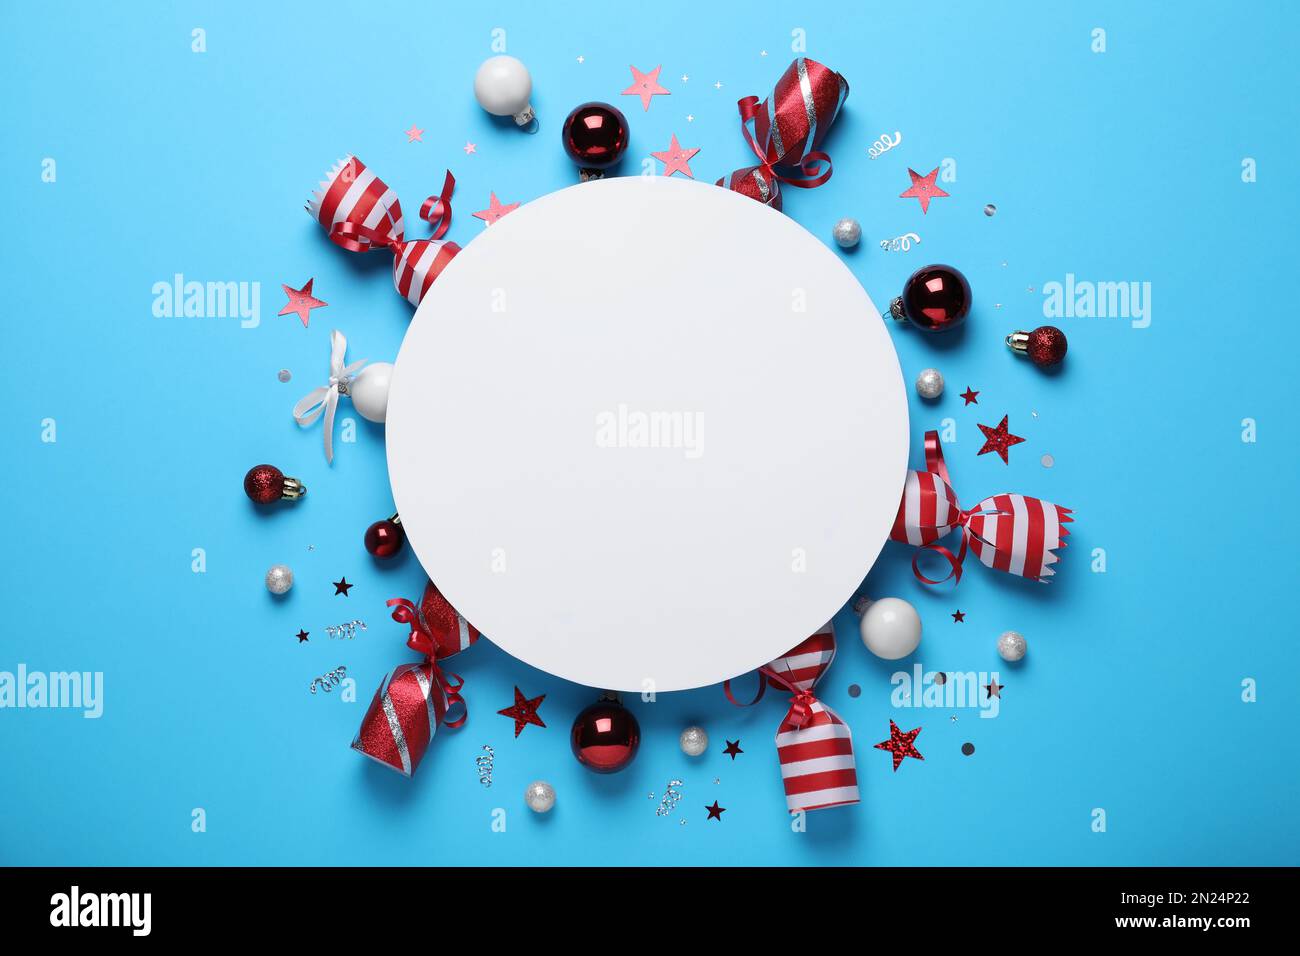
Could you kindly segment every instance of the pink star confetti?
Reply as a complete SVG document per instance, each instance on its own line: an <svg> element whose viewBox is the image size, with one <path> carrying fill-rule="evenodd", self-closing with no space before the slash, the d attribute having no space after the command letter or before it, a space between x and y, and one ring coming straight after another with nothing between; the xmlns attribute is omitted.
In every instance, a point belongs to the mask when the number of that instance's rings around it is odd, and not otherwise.
<svg viewBox="0 0 1300 956"><path fill-rule="evenodd" d="M305 328L308 327L309 315L312 308L325 307L327 303L312 296L313 278L309 279L302 289L296 290L282 283L282 288L288 297L288 303L277 315L297 314Z"/></svg>
<svg viewBox="0 0 1300 956"><path fill-rule="evenodd" d="M476 144L468 141L463 148L464 151L467 155L476 153Z"/></svg>
<svg viewBox="0 0 1300 956"><path fill-rule="evenodd" d="M491 191L489 208L474 212L473 217L483 220L488 227L519 207L519 202L503 204L499 201L494 192Z"/></svg>
<svg viewBox="0 0 1300 956"><path fill-rule="evenodd" d="M652 156L665 164L663 176L670 176L679 171L688 177L694 179L693 173L687 161L699 152L699 148L683 149L674 133L671 139L670 147L666 151L652 152Z"/></svg>
<svg viewBox="0 0 1300 956"><path fill-rule="evenodd" d="M921 176L909 167L908 172L913 184L904 192L900 194L900 198L918 198L924 215L927 211L931 198L948 197L949 194L936 185L939 167L937 167L925 176Z"/></svg>
<svg viewBox="0 0 1300 956"><path fill-rule="evenodd" d="M424 130L417 127L414 125L404 133L408 136L408 143L413 142L422 142L422 135Z"/></svg>
<svg viewBox="0 0 1300 956"><path fill-rule="evenodd" d="M656 95L671 95L670 91L660 85L658 81L662 66L658 66L648 73L644 73L631 65L631 70L634 80L633 84L623 91L621 95L636 95L640 97L645 111L649 110L652 97Z"/></svg>

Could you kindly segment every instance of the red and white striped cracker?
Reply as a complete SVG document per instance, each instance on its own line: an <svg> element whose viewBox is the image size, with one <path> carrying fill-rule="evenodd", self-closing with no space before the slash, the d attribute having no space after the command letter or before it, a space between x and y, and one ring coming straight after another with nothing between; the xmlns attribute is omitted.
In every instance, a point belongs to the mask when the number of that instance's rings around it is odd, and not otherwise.
<svg viewBox="0 0 1300 956"><path fill-rule="evenodd" d="M805 57L797 57L778 80L773 92L759 107L755 115L755 138L773 164L781 166L798 166L819 147L836 118L849 92L848 82L842 76L820 63Z"/></svg>
<svg viewBox="0 0 1300 956"><path fill-rule="evenodd" d="M810 695L817 682L836 656L833 626L829 623L785 655L766 666L763 670L796 691L809 696L807 712L797 715L793 707L777 730L776 742L789 812L804 811L857 803L859 796L850 728L832 709Z"/></svg>
<svg viewBox="0 0 1300 956"><path fill-rule="evenodd" d="M417 306L444 268L461 249L455 242L439 239L405 240L403 214L397 194L354 156L349 155L338 161L306 204L305 209L325 230L332 241L350 251L365 252L376 247L389 248L394 255L393 278L396 290L413 305ZM364 234L357 234L355 227L363 228Z"/></svg>
<svg viewBox="0 0 1300 956"><path fill-rule="evenodd" d="M448 697L433 665L426 661L422 663L400 665L388 674L375 694L352 744L352 748L410 777L416 770L448 709Z"/></svg>
<svg viewBox="0 0 1300 956"><path fill-rule="evenodd" d="M427 630L432 636L437 649L436 658L440 660L465 650L482 636L446 599L433 582L429 581L421 599L420 612Z"/></svg>

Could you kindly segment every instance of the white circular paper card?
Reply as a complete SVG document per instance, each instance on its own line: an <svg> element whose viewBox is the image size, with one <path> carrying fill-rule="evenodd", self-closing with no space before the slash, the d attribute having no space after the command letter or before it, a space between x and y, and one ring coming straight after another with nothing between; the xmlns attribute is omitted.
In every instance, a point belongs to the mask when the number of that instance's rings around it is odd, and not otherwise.
<svg viewBox="0 0 1300 956"><path fill-rule="evenodd" d="M879 312L839 257L789 218L725 189L685 180L632 176L582 184L542 197L499 220L467 246L436 281L418 309L396 361L387 414L388 465L395 501L415 555L451 603L492 641L520 660L557 676L600 689L672 691L715 683L769 662L817 630L845 603L878 556L898 507L907 465L908 417L901 369Z"/></svg>

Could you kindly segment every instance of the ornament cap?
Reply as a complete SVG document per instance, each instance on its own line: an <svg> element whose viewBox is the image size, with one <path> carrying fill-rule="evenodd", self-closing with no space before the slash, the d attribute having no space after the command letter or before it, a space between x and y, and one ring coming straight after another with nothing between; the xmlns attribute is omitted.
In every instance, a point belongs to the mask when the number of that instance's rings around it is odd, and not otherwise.
<svg viewBox="0 0 1300 956"><path fill-rule="evenodd" d="M889 315L898 321L902 321L906 320L906 315L904 309L904 301L902 295L894 297L890 304L889 311Z"/></svg>
<svg viewBox="0 0 1300 956"><path fill-rule="evenodd" d="M1024 331L1016 331L1007 335L1005 340L1007 345L1013 350L1019 352L1024 353L1028 351L1029 339L1029 333Z"/></svg>
<svg viewBox="0 0 1300 956"><path fill-rule="evenodd" d="M580 182L585 182L602 179L606 176L604 170L589 168L583 168L579 170Z"/></svg>
<svg viewBox="0 0 1300 956"><path fill-rule="evenodd" d="M536 114L531 104L527 104L524 109L513 115L513 119L517 126L523 127L528 126L536 120Z"/></svg>
<svg viewBox="0 0 1300 956"><path fill-rule="evenodd" d="M302 482L295 478L288 476L284 476L282 486L281 497L285 499L294 500L305 496L307 492L307 487Z"/></svg>

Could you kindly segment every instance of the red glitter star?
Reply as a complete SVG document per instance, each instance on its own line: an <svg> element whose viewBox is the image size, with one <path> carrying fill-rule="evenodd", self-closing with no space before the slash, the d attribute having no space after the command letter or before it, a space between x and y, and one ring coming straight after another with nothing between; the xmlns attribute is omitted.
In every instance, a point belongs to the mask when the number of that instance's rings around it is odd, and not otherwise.
<svg viewBox="0 0 1300 956"><path fill-rule="evenodd" d="M317 307L325 307L327 303L314 297L312 293L314 278L311 278L302 289L296 290L282 283L282 288L288 297L288 304L277 314L281 316L292 313L297 314L305 328L308 324L310 310Z"/></svg>
<svg viewBox="0 0 1300 956"><path fill-rule="evenodd" d="M716 799L712 805L713 806L706 806L709 815L706 821L715 819L721 822L721 815L726 809L719 806Z"/></svg>
<svg viewBox="0 0 1300 956"><path fill-rule="evenodd" d="M936 184L939 168L937 167L925 176L921 176L909 167L908 172L913 184L906 191L900 194L900 198L918 198L924 215L928 211L928 206L932 198L950 196Z"/></svg>
<svg viewBox="0 0 1300 956"><path fill-rule="evenodd" d="M904 733L897 726L891 718L890 723L891 736L889 740L876 744L874 748L891 751L893 756L893 768L895 773L905 757L913 757L920 760L925 759L916 749L913 742L922 729L919 727Z"/></svg>
<svg viewBox="0 0 1300 956"><path fill-rule="evenodd" d="M989 452L997 452L1004 463L1008 463L1008 450L1011 446L1026 441L1021 437L1008 432L1008 416L1005 414L999 425L995 428L981 424L977 425L986 437L985 444L977 454L982 455Z"/></svg>
<svg viewBox="0 0 1300 956"><path fill-rule="evenodd" d="M968 406L971 404L978 404L977 397L980 392L972 390L968 385L967 390L959 395L965 400L965 405Z"/></svg>
<svg viewBox="0 0 1300 956"><path fill-rule="evenodd" d="M964 622L965 613L958 610L953 612L951 616L953 617L955 623L960 623Z"/></svg>
<svg viewBox="0 0 1300 956"><path fill-rule="evenodd" d="M658 66L646 74L639 70L634 66L630 66L634 81L626 90L622 91L622 95L637 95L641 98L644 110L649 111L651 99L654 95L670 95L670 91L660 85L658 81L662 67Z"/></svg>
<svg viewBox="0 0 1300 956"><path fill-rule="evenodd" d="M545 694L533 699L526 698L516 685L514 689L515 702L513 706L498 711L499 714L512 718L515 722L515 736L518 737L525 725L530 724L545 728L546 724L537 716L537 709L545 698Z"/></svg>
<svg viewBox="0 0 1300 956"><path fill-rule="evenodd" d="M494 192L490 192L490 204L488 209L473 212L473 217L481 219L489 226L519 207L519 202L503 204L499 201Z"/></svg>
<svg viewBox="0 0 1300 956"><path fill-rule="evenodd" d="M665 164L664 175L669 176L678 171L684 173L687 177L694 178L693 174L687 161L699 152L699 148L683 149L674 133L671 139L670 147L666 150L661 152L652 152L652 156Z"/></svg>

